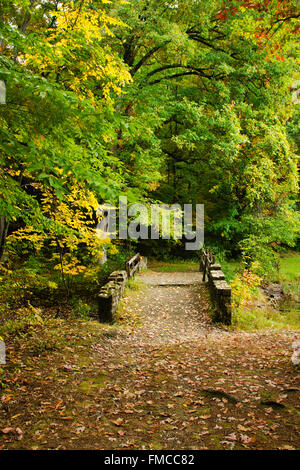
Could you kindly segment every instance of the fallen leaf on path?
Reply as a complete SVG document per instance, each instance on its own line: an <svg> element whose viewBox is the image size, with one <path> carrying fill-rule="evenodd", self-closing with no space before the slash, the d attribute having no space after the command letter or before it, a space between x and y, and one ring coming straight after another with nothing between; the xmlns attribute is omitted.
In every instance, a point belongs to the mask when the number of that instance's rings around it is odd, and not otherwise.
<svg viewBox="0 0 300 470"><path fill-rule="evenodd" d="M250 443L251 441L252 443L252 438L246 435L242 434L240 436L241 441L246 444Z"/></svg>
<svg viewBox="0 0 300 470"><path fill-rule="evenodd" d="M6 427L8 428L5 428L1 430L3 434L6 434L11 433L15 431L14 428L10 427Z"/></svg>
<svg viewBox="0 0 300 470"><path fill-rule="evenodd" d="M226 440L232 441L236 441L237 439L237 437L235 433L232 433L226 436L225 437Z"/></svg>
<svg viewBox="0 0 300 470"><path fill-rule="evenodd" d="M123 419L121 418L118 418L118 419L111 422L117 426L122 426L123 424Z"/></svg>
<svg viewBox="0 0 300 470"><path fill-rule="evenodd" d="M76 433L80 433L84 431L86 428L83 426L76 428L75 431Z"/></svg>

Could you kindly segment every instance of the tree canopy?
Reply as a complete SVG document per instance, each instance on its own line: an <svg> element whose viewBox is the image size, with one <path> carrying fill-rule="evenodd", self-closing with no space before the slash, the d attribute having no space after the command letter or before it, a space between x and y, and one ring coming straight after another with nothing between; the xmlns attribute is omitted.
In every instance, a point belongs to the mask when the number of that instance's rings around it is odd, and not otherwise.
<svg viewBox="0 0 300 470"><path fill-rule="evenodd" d="M19 243L25 243L35 250L52 247L52 257L65 261L71 273L80 272L83 261L78 253L85 245L90 260L98 257L102 243L93 236L97 205L102 201L114 203L122 193L132 202L154 201L205 204L207 243L233 253L242 251L251 258L284 245L295 246L298 224L296 199L297 189L297 105L292 99L292 86L299 78L298 50L299 12L295 0L224 1L192 0L169 1L161 0L79 0L69 1L1 0L0 5L0 79L6 83L7 101L0 108L0 215L1 257L8 245L13 253Z"/></svg>

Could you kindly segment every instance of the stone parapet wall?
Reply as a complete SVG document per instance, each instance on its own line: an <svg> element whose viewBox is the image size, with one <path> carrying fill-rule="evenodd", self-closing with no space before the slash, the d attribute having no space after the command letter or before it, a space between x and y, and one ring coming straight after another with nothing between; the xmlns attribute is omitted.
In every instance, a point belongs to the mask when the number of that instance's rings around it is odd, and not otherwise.
<svg viewBox="0 0 300 470"><path fill-rule="evenodd" d="M123 294L126 284L135 273L140 271L140 269L147 269L147 257L142 257L138 254L131 259L137 259L138 257L136 266L132 273L129 268L128 273L126 270L116 271L110 274L106 284L102 286L98 295L98 315L100 322L107 323L113 323L116 319L116 311L120 300ZM126 264L126 268L127 270L128 261Z"/></svg>
<svg viewBox="0 0 300 470"><path fill-rule="evenodd" d="M227 325L231 325L231 288L229 284L225 281L225 276L221 269L221 265L217 264L213 264L209 266L208 273L208 282L211 294L212 299L214 304L215 310L213 318L214 321L223 323Z"/></svg>
<svg viewBox="0 0 300 470"><path fill-rule="evenodd" d="M117 308L119 302L121 298L124 291L127 279L126 271L115 271L109 276L108 281L105 285L101 287L98 297L98 310L99 320L104 323L113 323L115 320L115 315Z"/></svg>

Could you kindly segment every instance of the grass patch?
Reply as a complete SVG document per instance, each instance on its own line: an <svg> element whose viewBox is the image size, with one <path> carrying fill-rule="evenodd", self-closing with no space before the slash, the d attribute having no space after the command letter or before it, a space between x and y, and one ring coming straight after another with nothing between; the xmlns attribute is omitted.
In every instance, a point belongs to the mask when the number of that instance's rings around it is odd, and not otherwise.
<svg viewBox="0 0 300 470"><path fill-rule="evenodd" d="M136 278L132 278L125 288L124 295L128 295L131 290L135 291L139 291L143 289L144 285L144 284L140 279Z"/></svg>
<svg viewBox="0 0 300 470"><path fill-rule="evenodd" d="M292 281L290 282L299 281L300 279L300 254L296 253L291 253L291 254L281 257L280 263L279 276L280 279L286 281Z"/></svg>
<svg viewBox="0 0 300 470"><path fill-rule="evenodd" d="M299 286L300 274L299 270L300 262L300 254L292 252L281 257L278 274L271 279L269 283L280 283L287 298L275 307L268 305L268 300L259 287L252 287L246 281L242 295L245 301L233 306L233 325L238 329L251 331L269 329L288 329L299 330L300 326L300 314L298 302L299 300ZM216 259L221 265L227 281L236 289L237 281L232 282L243 271L243 261L233 260ZM260 303L261 307L257 307Z"/></svg>
<svg viewBox="0 0 300 470"><path fill-rule="evenodd" d="M195 259L191 260L179 260L167 262L163 261L151 260L148 261L148 268L152 270L152 271L165 272L175 272L182 271L180 272L189 271L198 271L199 269L199 260Z"/></svg>
<svg viewBox="0 0 300 470"><path fill-rule="evenodd" d="M277 282L283 284L291 283L295 283L299 284L300 278L300 254L298 253L292 252L288 254L281 256L278 275L273 277L269 282ZM227 281L229 282L233 280L235 276L243 270L243 264L242 260L227 260L223 258L219 258L217 257L215 262L221 264L224 273Z"/></svg>
<svg viewBox="0 0 300 470"><path fill-rule="evenodd" d="M243 268L243 264L241 260L228 260L220 259L216 258L216 263L217 263L221 264L222 270L228 283L230 283L235 277L238 273L242 272Z"/></svg>
<svg viewBox="0 0 300 470"><path fill-rule="evenodd" d="M275 330L284 329L300 330L300 312L295 309L285 312L281 312L271 307L260 308L246 309L242 312L238 311L233 311L233 324L237 329L242 330L252 331L256 330L273 329Z"/></svg>
<svg viewBox="0 0 300 470"><path fill-rule="evenodd" d="M276 281L280 283L283 287L284 292L288 295L293 299L299 301L299 294L300 272L300 254L296 253L292 253L281 257L280 262L279 272Z"/></svg>

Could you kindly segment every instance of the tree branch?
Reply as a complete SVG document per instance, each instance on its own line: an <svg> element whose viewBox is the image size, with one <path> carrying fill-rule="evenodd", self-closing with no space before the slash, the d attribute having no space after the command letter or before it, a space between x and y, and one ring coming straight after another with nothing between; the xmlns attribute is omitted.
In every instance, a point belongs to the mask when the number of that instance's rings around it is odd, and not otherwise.
<svg viewBox="0 0 300 470"><path fill-rule="evenodd" d="M220 79L224 77L219 74L218 76L210 75L208 75L203 73L199 70L190 70L188 71L171 75L168 75L156 80L149 82L149 85L153 85L159 83L163 80L165 80L187 76L195 75L200 76L211 79L218 78L216 79Z"/></svg>
<svg viewBox="0 0 300 470"><path fill-rule="evenodd" d="M170 40L168 40L166 41L160 45L153 48L144 55L140 60L131 70L131 75L134 76L135 74L149 58L159 50L172 41Z"/></svg>
<svg viewBox="0 0 300 470"><path fill-rule="evenodd" d="M190 70L195 70L200 71L204 70L208 70L211 68L196 68L191 66L179 64L173 64L171 65L166 65L158 68L148 73L147 76L148 78L152 76L157 73L161 72L165 70L176 68L184 68Z"/></svg>

